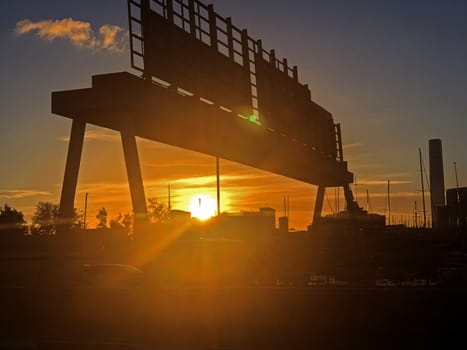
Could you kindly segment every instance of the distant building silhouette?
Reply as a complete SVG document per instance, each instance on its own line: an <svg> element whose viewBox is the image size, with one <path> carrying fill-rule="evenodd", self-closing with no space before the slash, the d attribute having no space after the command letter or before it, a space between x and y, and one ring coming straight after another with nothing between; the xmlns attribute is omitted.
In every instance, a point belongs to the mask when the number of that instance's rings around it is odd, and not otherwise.
<svg viewBox="0 0 467 350"><path fill-rule="evenodd" d="M219 234L229 238L258 238L273 234L275 230L276 212L274 208L260 208L259 212L254 212L246 211L238 213L224 213L217 218L220 230Z"/></svg>
<svg viewBox="0 0 467 350"><path fill-rule="evenodd" d="M431 139L429 142L429 157L430 179L430 187L432 218L433 229L438 230L440 227L440 216L442 216L442 209L439 209L445 206L445 195L444 172L443 165L442 142L440 139Z"/></svg>
<svg viewBox="0 0 467 350"><path fill-rule="evenodd" d="M174 224L182 224L189 223L191 220L191 213L187 211L179 210L171 210L170 213L170 222Z"/></svg>
<svg viewBox="0 0 467 350"><path fill-rule="evenodd" d="M446 192L447 204L449 219L449 226L451 229L455 229L459 228L464 229L466 228L467 212L467 187L463 187L458 189L456 188L448 189Z"/></svg>
<svg viewBox="0 0 467 350"><path fill-rule="evenodd" d="M289 218L286 216L282 216L284 217L279 217L279 232L282 233L288 233L289 229Z"/></svg>

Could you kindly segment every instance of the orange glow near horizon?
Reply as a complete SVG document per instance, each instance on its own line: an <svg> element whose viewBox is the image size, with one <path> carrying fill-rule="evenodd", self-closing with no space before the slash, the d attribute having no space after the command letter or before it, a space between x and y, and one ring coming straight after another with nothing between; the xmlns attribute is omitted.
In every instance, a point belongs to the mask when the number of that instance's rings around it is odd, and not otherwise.
<svg viewBox="0 0 467 350"><path fill-rule="evenodd" d="M216 189L216 162L214 157L138 138L138 148L146 198L156 198L158 202L168 205L169 199L167 187L170 183L171 195L170 201L172 209L195 212L194 217L211 217L217 214ZM120 137L117 132L92 126L89 126L86 133L75 204L80 213L84 213L85 201L85 194L88 193L86 223L88 228L94 228L97 223L96 214L100 208L105 207L108 213L108 220L132 212L132 206ZM290 197L290 227L301 231L311 224L317 187L311 185L222 159L220 163L220 183L222 212L258 211L262 206L276 209L276 217L284 215L283 204L284 195ZM361 206L369 209L371 213L387 214L387 182L382 179L391 178L394 185L391 196L392 222L414 221L414 201L418 202L418 220L420 216L421 199L415 183L411 182L410 174L388 174L365 178L360 175L358 189L355 193ZM39 200L59 203L62 177L61 171L56 176L55 185L37 188L34 196L8 199L7 203L23 212L29 223ZM328 189L323 208L323 216L345 207L342 190L338 196L335 189ZM198 208L192 211L191 204L195 201L195 207L199 207L198 195L205 195L212 200L207 214L198 214ZM365 189L369 189L370 199L368 204ZM202 207L209 202L202 199ZM60 139L66 149L65 139Z"/></svg>

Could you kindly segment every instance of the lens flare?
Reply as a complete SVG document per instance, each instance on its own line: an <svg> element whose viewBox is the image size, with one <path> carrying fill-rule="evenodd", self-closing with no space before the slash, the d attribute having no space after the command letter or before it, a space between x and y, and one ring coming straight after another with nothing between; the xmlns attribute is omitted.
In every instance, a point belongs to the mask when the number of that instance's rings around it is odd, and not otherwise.
<svg viewBox="0 0 467 350"><path fill-rule="evenodd" d="M196 218L203 221L208 219L216 215L217 205L216 201L212 198L207 195L201 194L194 196L191 201L189 209L193 218Z"/></svg>

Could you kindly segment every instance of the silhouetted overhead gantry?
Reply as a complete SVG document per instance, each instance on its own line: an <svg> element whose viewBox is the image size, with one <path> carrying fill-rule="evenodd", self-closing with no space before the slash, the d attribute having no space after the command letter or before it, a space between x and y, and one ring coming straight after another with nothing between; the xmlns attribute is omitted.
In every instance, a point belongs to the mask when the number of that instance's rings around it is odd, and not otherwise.
<svg viewBox="0 0 467 350"><path fill-rule="evenodd" d="M313 101L308 86L299 83L297 67L289 67L286 59L278 61L274 50L265 51L261 41L250 38L246 30L237 29L228 18L224 18L215 13L212 5L208 6L196 0L128 0L129 9L132 67L142 72L142 78L125 72L93 76L91 88L52 93L52 113L73 119L73 124L61 200L60 213L65 218L70 218L72 213L86 123L116 130L121 133L133 207L136 216L143 219L146 215L146 204L135 136L180 147L236 162L319 186L315 215L320 216L325 187L344 186L347 203L353 204L353 200L348 184L353 182L353 176L347 169L347 164L343 159L340 125L334 124L332 115Z"/></svg>

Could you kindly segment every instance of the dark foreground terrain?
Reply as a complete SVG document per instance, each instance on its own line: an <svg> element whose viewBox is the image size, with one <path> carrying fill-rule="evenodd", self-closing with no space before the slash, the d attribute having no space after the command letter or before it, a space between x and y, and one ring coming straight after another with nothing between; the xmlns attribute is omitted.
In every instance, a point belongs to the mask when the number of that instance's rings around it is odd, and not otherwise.
<svg viewBox="0 0 467 350"><path fill-rule="evenodd" d="M138 288L5 288L0 289L1 310L0 317L0 348L33 349L246 349L349 348L461 348L467 344L465 328L467 313L467 293L464 289L408 288L262 288Z"/></svg>
<svg viewBox="0 0 467 350"><path fill-rule="evenodd" d="M209 239L169 240L163 235L129 240L128 236L109 231L43 237L4 237L0 242L0 349L175 349L398 349L467 348L467 269L465 252L456 248L454 240L431 238L424 233L410 240L406 234L369 236L362 240L340 235L333 239L329 237L291 235L263 240L239 240Z"/></svg>

